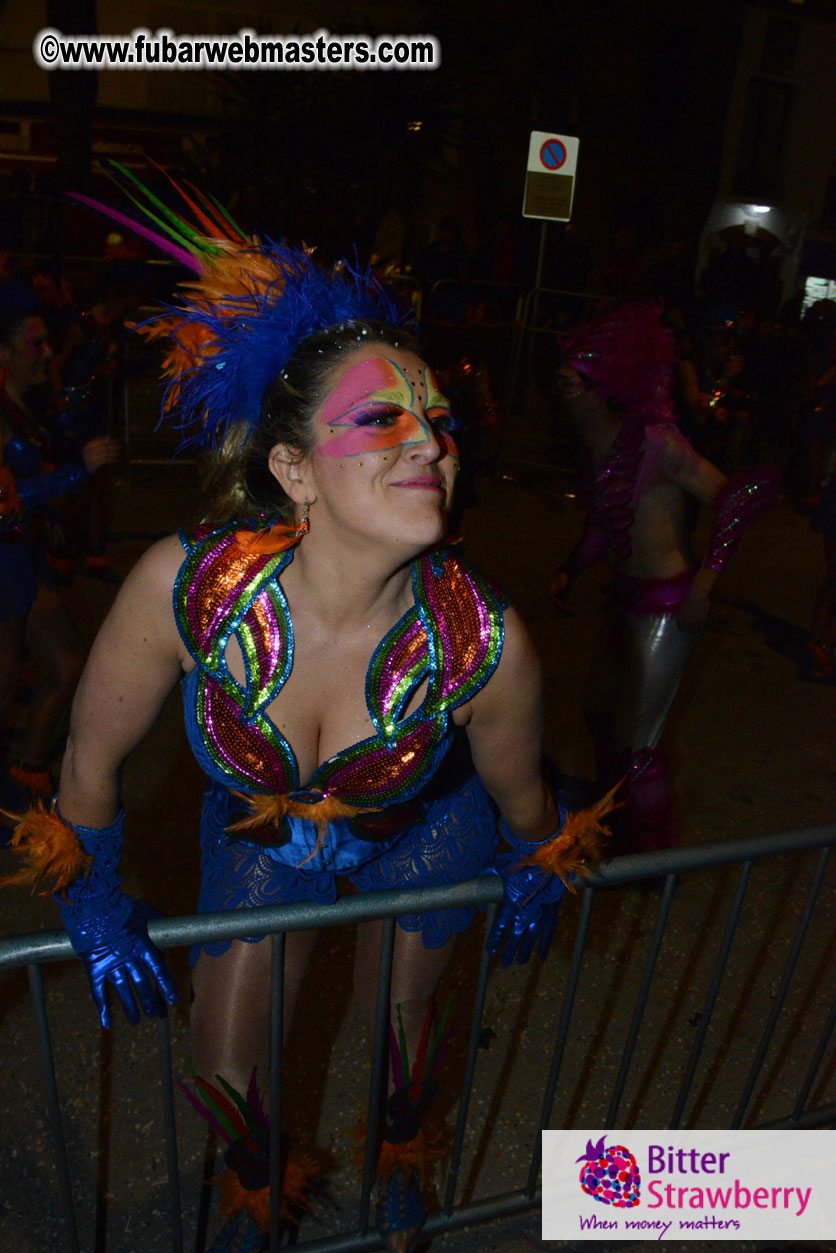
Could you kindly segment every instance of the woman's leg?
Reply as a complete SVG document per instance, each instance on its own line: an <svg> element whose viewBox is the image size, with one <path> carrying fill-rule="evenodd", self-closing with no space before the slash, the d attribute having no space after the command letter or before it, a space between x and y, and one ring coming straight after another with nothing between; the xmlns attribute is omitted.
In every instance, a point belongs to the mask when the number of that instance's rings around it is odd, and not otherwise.
<svg viewBox="0 0 836 1253"><path fill-rule="evenodd" d="M680 628L673 613L639 615L623 614L623 634L621 690L614 720L615 743L618 751L634 753L645 748L655 749L659 744L683 675L700 637L700 632L687 632Z"/></svg>
<svg viewBox="0 0 836 1253"><path fill-rule="evenodd" d="M388 1083L389 1100L380 1126L369 1131L380 1136L378 1164L379 1190L375 1219L387 1253L412 1253L427 1214L423 1193L429 1182L431 1155L421 1148L425 1113L437 1090L434 1082L398 1087L390 1068ZM403 1028L410 1067L416 1056L429 1002L455 949L455 935L438 949L425 949L421 932L407 932L397 925L389 993L390 1020L397 1035ZM371 923L359 927L355 969L355 990L372 1023L375 1016L382 933L382 923Z"/></svg>
<svg viewBox="0 0 836 1253"><path fill-rule="evenodd" d="M673 613L651 615L624 615L621 693L614 721L615 743L627 778L623 798L626 804L621 817L621 851L639 851L672 846L677 843L677 830L667 757L660 743L682 677L700 636L680 629Z"/></svg>
<svg viewBox="0 0 836 1253"><path fill-rule="evenodd" d="M429 949L424 946L421 932L406 932L396 925L390 992L390 1010L393 1027L398 1030L398 1005L401 1013L410 1060L414 1058L429 1003L452 957L457 937L453 935L441 948ZM382 931L382 923L374 922L358 925L354 976L356 997L373 1026L375 1020Z"/></svg>
<svg viewBox="0 0 836 1253"><path fill-rule="evenodd" d="M218 958L201 953L192 973L193 1001L191 1013L193 1059L196 1072L213 1084L219 1074L238 1091L246 1094L254 1066L258 1068L260 1090L266 1099L269 1092L271 945L267 939L254 943L234 940L228 950ZM285 952L283 1033L286 1040L296 1003L317 938L317 931L287 933Z"/></svg>

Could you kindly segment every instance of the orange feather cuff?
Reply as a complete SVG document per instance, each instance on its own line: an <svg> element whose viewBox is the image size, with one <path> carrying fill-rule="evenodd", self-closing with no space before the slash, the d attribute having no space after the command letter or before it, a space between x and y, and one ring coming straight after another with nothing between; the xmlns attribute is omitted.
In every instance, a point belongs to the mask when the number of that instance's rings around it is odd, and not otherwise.
<svg viewBox="0 0 836 1253"><path fill-rule="evenodd" d="M270 1228L270 1187L250 1191L243 1187L237 1174L231 1169L212 1181L220 1187L219 1214L222 1219L248 1210L261 1232L266 1234ZM280 1213L283 1218L297 1222L301 1213L312 1209L308 1194L313 1189L322 1171L312 1157L292 1155L287 1162L283 1173Z"/></svg>
<svg viewBox="0 0 836 1253"><path fill-rule="evenodd" d="M381 1140L377 1161L377 1177L387 1183L396 1170L402 1169L408 1181L415 1173L422 1191L430 1186L434 1163L448 1157L451 1151L451 1133L446 1125L426 1116L424 1124L410 1141L396 1144L385 1139ZM364 1163L367 1126L366 1120L362 1119L353 1132L355 1165L360 1166Z"/></svg>
<svg viewBox="0 0 836 1253"><path fill-rule="evenodd" d="M444 1127L434 1128L424 1125L411 1141L395 1144L384 1139L381 1144L377 1165L377 1177L387 1182L399 1167L403 1170L407 1181L415 1174L422 1190L428 1188L431 1181L433 1164L447 1156L450 1150L449 1138Z"/></svg>
<svg viewBox="0 0 836 1253"><path fill-rule="evenodd" d="M4 817L12 819L16 824L9 846L23 859L23 866L15 873L0 879L0 887L19 884L45 896L64 891L76 880L89 874L94 860L93 856L85 852L74 829L62 820L53 809L47 809L42 801L37 801L34 806L22 815L13 815L0 810Z"/></svg>
<svg viewBox="0 0 836 1253"><path fill-rule="evenodd" d="M586 873L602 859L607 838L611 835L611 830L601 822L605 816L626 802L613 800L624 780L620 780L614 787L592 806L568 815L559 834L536 848L534 852L521 858L516 869L526 866L533 866L547 873L559 875L570 891L576 891L569 878L572 873Z"/></svg>

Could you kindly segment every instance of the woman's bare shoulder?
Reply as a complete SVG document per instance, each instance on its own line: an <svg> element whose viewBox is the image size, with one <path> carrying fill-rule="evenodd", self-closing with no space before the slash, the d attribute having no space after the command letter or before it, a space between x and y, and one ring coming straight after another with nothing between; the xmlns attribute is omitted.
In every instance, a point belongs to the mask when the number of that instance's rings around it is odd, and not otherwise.
<svg viewBox="0 0 836 1253"><path fill-rule="evenodd" d="M185 557L184 548L178 535L174 534L155 542L141 556L128 575L117 599L117 604L132 606L142 602L148 605L171 605L174 586Z"/></svg>
<svg viewBox="0 0 836 1253"><path fill-rule="evenodd" d="M151 545L143 554L134 568L131 577L136 577L147 583L172 589L186 554L179 534L171 534Z"/></svg>

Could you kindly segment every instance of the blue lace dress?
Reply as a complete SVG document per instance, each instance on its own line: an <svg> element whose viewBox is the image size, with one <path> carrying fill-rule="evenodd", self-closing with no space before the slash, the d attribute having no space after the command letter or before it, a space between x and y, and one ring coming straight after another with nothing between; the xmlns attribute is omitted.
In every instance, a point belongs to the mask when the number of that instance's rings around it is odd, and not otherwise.
<svg viewBox="0 0 836 1253"><path fill-rule="evenodd" d="M187 554L175 585L175 613L182 638L196 664L183 680L186 727L192 749L207 778L201 824L202 876L199 910L205 912L305 900L332 903L337 897L337 876L345 876L362 891L463 882L491 867L497 846L496 814L449 714L479 691L497 666L502 648L504 599L493 585L447 548L420 557L412 565L413 604L372 653L365 694L374 734L321 763L307 786L301 786L294 752L265 712L288 677L293 663L293 629L280 578L293 556L293 550L270 554L250 551L245 540L253 533L229 526L180 534ZM398 918L402 929L421 932L425 947L438 947L470 924L473 908L458 908ZM240 685L225 663L226 645L234 635L245 659L246 682ZM424 682L427 690L419 708L405 716L411 695ZM212 956L226 951L229 940L203 945Z"/></svg>

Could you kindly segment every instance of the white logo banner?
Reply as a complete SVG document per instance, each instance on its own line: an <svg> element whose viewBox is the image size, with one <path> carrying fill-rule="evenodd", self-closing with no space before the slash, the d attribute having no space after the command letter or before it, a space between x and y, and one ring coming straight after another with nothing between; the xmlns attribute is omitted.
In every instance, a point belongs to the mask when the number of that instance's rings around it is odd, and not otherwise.
<svg viewBox="0 0 836 1253"><path fill-rule="evenodd" d="M559 1130L543 1132L543 1240L767 1240L798 1241L836 1238L836 1190L833 1183L834 1131L728 1131Z"/></svg>

